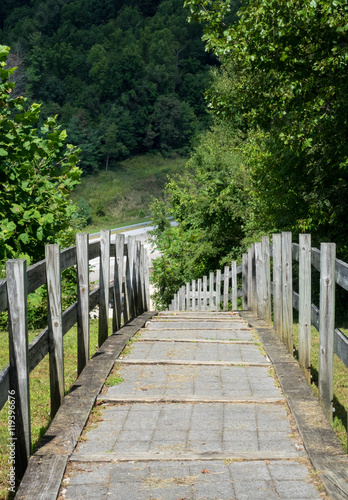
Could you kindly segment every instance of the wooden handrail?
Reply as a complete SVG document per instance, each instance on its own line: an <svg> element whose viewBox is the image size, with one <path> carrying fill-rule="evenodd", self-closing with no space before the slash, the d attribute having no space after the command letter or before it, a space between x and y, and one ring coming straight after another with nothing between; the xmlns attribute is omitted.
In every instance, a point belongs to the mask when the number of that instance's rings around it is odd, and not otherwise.
<svg viewBox="0 0 348 500"><path fill-rule="evenodd" d="M129 237L129 243L124 241L124 235L116 235L116 243L110 243L110 231L103 231L100 241L88 242L88 235L84 233L77 234L77 245L60 251L59 245L46 245L46 259L34 264L27 269L24 260L7 261L7 279L0 281L0 313L8 308L9 320L9 340L10 362L0 373L0 409L5 405L9 394L15 394L16 400L15 430L16 442L16 475L19 480L24 473L28 463L31 446L30 429L30 401L28 375L46 355L50 353L51 415L56 413L64 396L64 383L62 338L77 322L78 328L78 375L89 360L88 348L89 342L89 312L99 305L99 316L103 318L99 322L99 346L105 341L108 335L108 323L109 297L113 296L113 332L119 330L121 326L149 309L149 288L148 259L143 246ZM48 284L48 326L28 345L27 310L27 296L46 283ZM77 265L78 270L77 277L77 301L64 311L61 311L60 290L61 274L64 270ZM89 293L88 263L100 256L100 282L101 286ZM109 276L111 257L114 261L114 276ZM130 261L129 247L135 248Z"/></svg>

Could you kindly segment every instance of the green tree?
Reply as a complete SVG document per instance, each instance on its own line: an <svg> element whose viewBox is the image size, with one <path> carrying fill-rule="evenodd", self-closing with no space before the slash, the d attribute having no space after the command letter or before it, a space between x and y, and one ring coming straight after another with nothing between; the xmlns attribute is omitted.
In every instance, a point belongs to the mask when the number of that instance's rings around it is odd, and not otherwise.
<svg viewBox="0 0 348 500"><path fill-rule="evenodd" d="M77 166L78 158L78 151L66 143L66 132L58 127L54 118L48 118L40 129L35 128L40 118L40 105L34 104L27 106L23 97L12 98L11 94L14 84L8 80L14 69L6 69L6 61L10 47L0 45L0 162L0 261L20 255L25 255L35 259L42 258L45 244L57 241L68 230L75 207L68 200L69 193L79 181L81 172Z"/></svg>

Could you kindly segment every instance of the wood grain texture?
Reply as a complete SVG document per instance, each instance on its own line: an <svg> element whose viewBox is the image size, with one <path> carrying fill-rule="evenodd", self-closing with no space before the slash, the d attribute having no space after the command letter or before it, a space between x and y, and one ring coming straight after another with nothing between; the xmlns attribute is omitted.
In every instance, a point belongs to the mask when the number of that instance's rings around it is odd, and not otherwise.
<svg viewBox="0 0 348 500"><path fill-rule="evenodd" d="M306 377L309 383L311 382L310 363L311 335L311 236L308 234L301 234L299 237L299 361L304 371Z"/></svg>
<svg viewBox="0 0 348 500"><path fill-rule="evenodd" d="M232 297L232 310L235 311L238 309L237 296L238 298L237 279L237 270L236 261L232 261L231 264L231 277Z"/></svg>
<svg viewBox="0 0 348 500"><path fill-rule="evenodd" d="M31 449L30 395L29 388L28 336L27 299L27 285L26 262L25 258L20 260L10 260L6 262L7 275L9 326L9 354L10 358L9 383L10 394L14 397L15 405L15 423L14 428L15 436L15 471L16 479L20 479L23 475L27 466Z"/></svg>
<svg viewBox="0 0 348 500"><path fill-rule="evenodd" d="M283 339L282 326L282 263L281 234L272 234L273 260L273 312L274 328L279 337Z"/></svg>
<svg viewBox="0 0 348 500"><path fill-rule="evenodd" d="M321 262L320 285L320 309L319 348L319 375L318 382L319 400L328 419L332 420L333 394L333 372L334 350L335 312L335 264L336 246L332 243L321 243Z"/></svg>
<svg viewBox="0 0 348 500"><path fill-rule="evenodd" d="M89 272L88 249L88 233L78 233L76 236L76 250L77 272L77 373L79 375L87 363L89 358Z"/></svg>
<svg viewBox="0 0 348 500"><path fill-rule="evenodd" d="M109 292L110 270L110 231L106 230L102 230L100 233L100 254L99 277L99 319L98 342L99 347L104 343L108 336L108 323L109 301Z"/></svg>
<svg viewBox="0 0 348 500"><path fill-rule="evenodd" d="M291 247L292 236L292 232L283 232L282 235L282 326L283 340L287 346L290 353L293 354L293 306L292 299L293 301L292 286L292 245Z"/></svg>
<svg viewBox="0 0 348 500"><path fill-rule="evenodd" d="M50 384L51 414L54 417L64 398L64 364L63 341L61 289L60 249L59 244L45 245L47 287L48 307L48 329L49 351Z"/></svg>

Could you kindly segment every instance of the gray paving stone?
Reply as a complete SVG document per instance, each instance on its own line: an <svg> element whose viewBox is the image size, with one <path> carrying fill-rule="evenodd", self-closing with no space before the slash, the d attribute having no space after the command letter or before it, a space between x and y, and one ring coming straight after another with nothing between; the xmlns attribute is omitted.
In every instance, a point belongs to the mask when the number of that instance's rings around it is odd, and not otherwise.
<svg viewBox="0 0 348 500"><path fill-rule="evenodd" d="M102 421L88 431L76 451L83 454L131 453L150 452L160 455L187 453L223 452L232 455L239 452L280 451L297 453L287 412L283 404L180 403L139 403L102 406ZM182 461L167 461L112 463L73 463L71 479L62 498L81 499L162 500L200 500L317 499L321 498L309 477L307 467L295 461L258 460L254 461L222 460ZM265 367L189 366L123 365L118 367L117 373L125 381L107 389L107 395L112 397L133 396L144 398L154 396L200 396L205 397L234 396L246 399L252 397L284 397ZM165 342L137 342L127 358L159 359L212 360L246 362L267 361L256 345ZM223 323L215 320L215 314L211 320L187 321L183 318L151 322L140 334L144 337L253 340L252 330L241 330L248 325L240 320Z"/></svg>

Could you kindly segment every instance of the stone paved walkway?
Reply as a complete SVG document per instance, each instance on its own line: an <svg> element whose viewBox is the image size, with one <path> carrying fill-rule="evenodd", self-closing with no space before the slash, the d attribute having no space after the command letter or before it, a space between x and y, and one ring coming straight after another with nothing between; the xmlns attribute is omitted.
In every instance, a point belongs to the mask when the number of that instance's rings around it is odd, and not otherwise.
<svg viewBox="0 0 348 500"><path fill-rule="evenodd" d="M177 500L202 499L246 500L266 499L317 499L322 498L313 481L313 472L283 395L272 375L272 366L252 330L237 314L223 313L176 313L163 313L156 317L142 330L126 353L116 363L109 382L120 382L105 388L99 398L97 423L89 425L71 458L60 494L61 499Z"/></svg>

